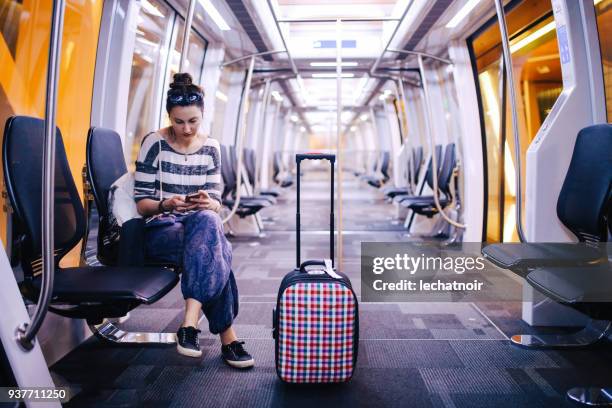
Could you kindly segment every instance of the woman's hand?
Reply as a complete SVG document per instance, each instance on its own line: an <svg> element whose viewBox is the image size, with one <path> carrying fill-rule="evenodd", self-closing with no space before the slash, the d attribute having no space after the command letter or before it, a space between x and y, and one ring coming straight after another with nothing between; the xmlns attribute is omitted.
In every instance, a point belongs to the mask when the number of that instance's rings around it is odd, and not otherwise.
<svg viewBox="0 0 612 408"><path fill-rule="evenodd" d="M182 196L175 195L173 197L163 200L162 205L164 211L171 211L184 212L190 209L190 204L185 202Z"/></svg>
<svg viewBox="0 0 612 408"><path fill-rule="evenodd" d="M198 190L198 196L190 199L188 205L187 210L197 209L198 210L210 210L218 212L221 206L217 200L211 198L207 192L203 190Z"/></svg>

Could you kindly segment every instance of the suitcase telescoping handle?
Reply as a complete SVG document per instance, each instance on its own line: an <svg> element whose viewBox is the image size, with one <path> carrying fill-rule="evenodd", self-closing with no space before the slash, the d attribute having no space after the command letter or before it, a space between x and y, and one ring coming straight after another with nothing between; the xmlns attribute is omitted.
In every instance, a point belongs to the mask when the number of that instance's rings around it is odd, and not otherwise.
<svg viewBox="0 0 612 408"><path fill-rule="evenodd" d="M306 154L296 154L297 172L297 199L296 222L296 268L299 269L301 264L301 242L300 237L301 228L300 217L300 165L303 160L327 160L330 162L331 170L331 192L330 199L331 203L330 210L330 257L333 268L334 260L334 174L335 154L304 153Z"/></svg>

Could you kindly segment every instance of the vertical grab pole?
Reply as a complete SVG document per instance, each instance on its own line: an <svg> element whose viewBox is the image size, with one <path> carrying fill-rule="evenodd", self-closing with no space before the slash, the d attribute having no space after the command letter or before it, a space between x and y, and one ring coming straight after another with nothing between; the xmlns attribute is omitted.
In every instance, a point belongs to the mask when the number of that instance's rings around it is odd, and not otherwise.
<svg viewBox="0 0 612 408"><path fill-rule="evenodd" d="M179 68L179 72L184 72L185 64L187 60L188 52L189 40L189 36L192 24L196 0L189 0L188 11L183 34L183 39L180 59Z"/></svg>
<svg viewBox="0 0 612 408"><path fill-rule="evenodd" d="M443 210L440 204L439 199L438 178L439 172L435 148L434 136L432 123L433 119L430 103L429 84L428 86L425 68L423 60L423 55L419 53L417 56L422 85L425 109L425 118L426 130L429 136L429 141L431 152L431 157L433 185L433 193L434 203L441 217L450 224L459 228L466 228L466 225L457 222L451 219Z"/></svg>
<svg viewBox="0 0 612 408"><path fill-rule="evenodd" d="M54 0L53 5L49 49L46 91L45 124L45 134L43 164L42 231L42 252L43 274L42 285L38 302L30 324L24 323L17 328L17 340L25 350L31 350L34 346L33 341L46 315L52 294L54 279L54 198L55 174L56 124L57 88L59 73L65 2L61 0Z"/></svg>
<svg viewBox="0 0 612 408"><path fill-rule="evenodd" d="M407 170L409 175L408 179L408 183L411 191L415 192L416 188L416 183L414 179L413 163L414 160L412 142L409 137L408 132L407 100L405 94L403 79L400 76L397 81L397 85L399 90L400 99L402 103L402 110L401 114L403 119L404 131L405 134L403 136L404 149L407 158L406 162L408 166Z"/></svg>
<svg viewBox="0 0 612 408"><path fill-rule="evenodd" d="M227 223L237 210L240 202L241 187L242 179L242 147L244 135L246 131L246 125L245 125L247 114L248 99L253 75L255 60L255 56L251 55L250 62L242 95L237 126L236 141L235 140L237 156L236 183L236 195L233 207L228 215L222 220L223 224Z"/></svg>
<svg viewBox="0 0 612 408"><path fill-rule="evenodd" d="M495 0L496 11L502 42L504 64L506 68L506 75L507 83L509 88L512 118L512 122L515 147L516 177L515 176L516 190L516 226L518 235L521 242L527 242L522 226L522 191L521 187L522 183L521 176L521 161L520 138L518 126L518 122L517 101L514 83L513 72L513 68L511 55L509 41L502 0Z"/></svg>

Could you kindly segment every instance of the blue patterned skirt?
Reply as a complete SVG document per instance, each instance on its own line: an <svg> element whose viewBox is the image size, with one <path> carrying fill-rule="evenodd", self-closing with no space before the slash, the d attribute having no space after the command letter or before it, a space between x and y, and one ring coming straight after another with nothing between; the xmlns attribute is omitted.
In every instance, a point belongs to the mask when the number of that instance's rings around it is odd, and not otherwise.
<svg viewBox="0 0 612 408"><path fill-rule="evenodd" d="M231 269L232 255L231 243L225 237L221 220L218 214L208 209L185 214L167 214L147 222L145 230L145 253L147 260L178 265L182 268L181 287L184 299L193 298L202 303L202 309L208 320L210 331L216 335L229 327L238 313L238 293L235 279Z"/></svg>

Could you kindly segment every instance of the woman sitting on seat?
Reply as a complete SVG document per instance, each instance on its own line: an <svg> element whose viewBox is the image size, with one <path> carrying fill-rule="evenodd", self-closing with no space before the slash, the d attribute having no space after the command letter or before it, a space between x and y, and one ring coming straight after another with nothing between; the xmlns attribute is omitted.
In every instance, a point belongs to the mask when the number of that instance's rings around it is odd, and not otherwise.
<svg viewBox="0 0 612 408"><path fill-rule="evenodd" d="M222 355L225 361L233 367L244 368L254 366L254 360L245 350L233 330L232 323L238 312L238 291L231 267L232 255L231 245L224 236L222 222L218 214L221 208L220 147L218 141L198 132L204 113L203 90L192 82L191 76L186 73L174 74L174 80L167 93L166 108L172 125L149 134L143 139L136 164L135 183L135 198L139 213L148 218L146 224L145 251L148 259L180 265L182 272L181 287L186 306L184 320L177 333L177 348L179 353L193 357L201 357L197 329L200 310L207 316L211 333L220 334Z"/></svg>

